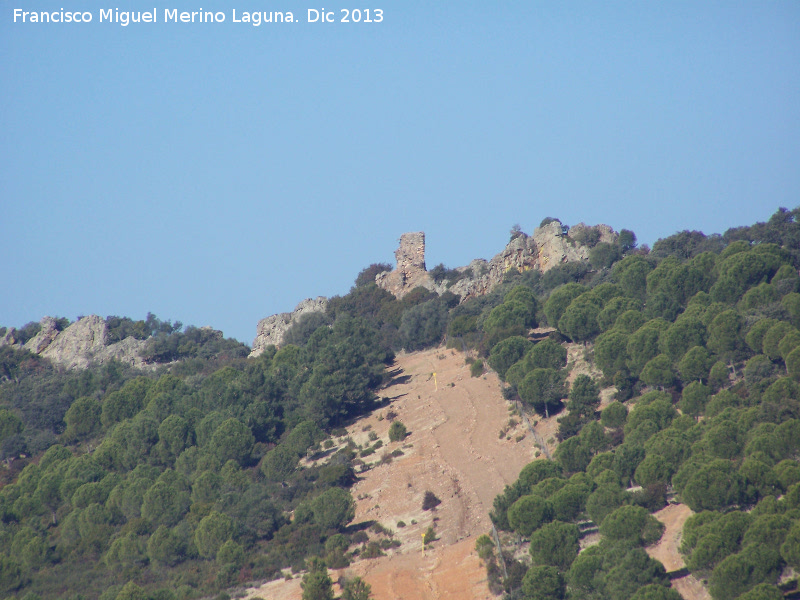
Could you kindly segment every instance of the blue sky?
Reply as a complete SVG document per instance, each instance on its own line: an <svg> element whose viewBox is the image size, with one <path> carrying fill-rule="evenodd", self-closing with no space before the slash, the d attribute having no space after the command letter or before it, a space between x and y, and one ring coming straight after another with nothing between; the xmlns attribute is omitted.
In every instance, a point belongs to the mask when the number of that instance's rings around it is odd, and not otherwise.
<svg viewBox="0 0 800 600"><path fill-rule="evenodd" d="M19 2L0 0L0 278L0 325L19 326L43 316L124 315L139 319L151 311L161 318L214 327L250 344L259 318L289 310L305 297L346 293L360 269L373 262L392 262L398 236L405 231L426 231L428 265L458 266L499 252L516 222L528 233L545 217L632 229L645 244L687 228L711 233L767 219L778 207L800 205L800 2L432 2L419 0L310 3L291 0L240 2ZM13 9L91 11L91 24L13 23ZM383 9L383 23L306 23L307 9L324 7L341 19L343 8ZM159 23L122 25L99 22L99 10L117 7L121 10L157 10ZM292 11L299 23L250 25L232 22L232 11ZM163 23L163 11L223 10L225 23Z"/></svg>

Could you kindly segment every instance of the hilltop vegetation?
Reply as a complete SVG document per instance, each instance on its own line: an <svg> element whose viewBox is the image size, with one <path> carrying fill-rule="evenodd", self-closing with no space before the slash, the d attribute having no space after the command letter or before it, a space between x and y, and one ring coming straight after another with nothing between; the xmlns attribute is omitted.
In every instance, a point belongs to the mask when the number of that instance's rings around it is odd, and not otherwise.
<svg viewBox="0 0 800 600"><path fill-rule="evenodd" d="M549 339L533 345L524 335L510 335L491 348L489 362L509 385L507 391L538 412L563 410L559 422L559 444L553 462L535 461L495 501L492 518L498 529L514 531L530 541L530 566L505 556L510 575L504 586L518 598L677 599L662 566L641 549L661 538L662 526L649 514L665 506L668 489L696 513L685 525L681 549L689 570L707 583L714 600L783 597L775 585L785 567L800 568L800 328L799 211L780 210L767 223L730 230L720 237L687 231L657 242L651 252L631 253L594 278L571 281L538 298L540 310L516 289L504 314L520 314L516 322L525 327L542 318L557 330L550 337L583 342L604 376L598 381L580 374L567 390L563 348ZM589 519L600 528L601 543L578 553L579 525ZM599 412L598 388L616 385L616 400ZM491 553L483 552L496 579L498 572Z"/></svg>
<svg viewBox="0 0 800 600"><path fill-rule="evenodd" d="M492 518L497 527L531 539L530 561L521 562L504 555L510 578L499 584L497 562L482 544L492 580L518 598L674 598L662 566L641 549L659 538L662 529L650 513L664 506L669 485L697 514L686 525L683 550L690 570L707 579L715 600L771 592L784 566L800 566L800 231L800 210L780 210L766 223L731 230L720 236L686 231L656 242L651 250L637 247L634 233L623 231L616 244L604 243L586 227L574 242L591 248L588 262L566 263L542 273L511 271L491 293L464 301L448 290L440 296L420 287L398 300L373 282L386 265L367 266L347 295L330 299L326 312L305 315L286 334L287 344L247 360L247 347L204 330L167 322L108 317L109 337L147 339L143 352L154 370L140 371L115 362L69 372L17 347L0 347L0 486L0 598L190 599L309 567L307 589L330 590L322 565L343 567L371 544L363 529L350 525L356 449L325 442L350 420L374 408L395 352L439 345L476 350L507 384L507 398L519 398L529 410L560 417L556 460L533 462L495 502ZM565 341L582 342L604 377L579 376L567 384ZM579 523L588 518L600 527L601 544L578 553ZM617 400L599 412L599 389L615 385ZM302 467L301 457L330 452L322 466ZM528 330L546 324L555 330L535 343ZM440 265L435 276L443 282L461 273ZM29 340L37 333L31 324L18 330Z"/></svg>

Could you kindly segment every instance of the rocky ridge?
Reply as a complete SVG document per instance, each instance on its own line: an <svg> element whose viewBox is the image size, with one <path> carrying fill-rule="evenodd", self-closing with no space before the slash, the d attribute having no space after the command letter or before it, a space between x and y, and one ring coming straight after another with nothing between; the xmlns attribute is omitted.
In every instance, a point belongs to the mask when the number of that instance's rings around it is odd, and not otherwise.
<svg viewBox="0 0 800 600"><path fill-rule="evenodd" d="M455 270L465 275L451 284L446 280L437 283L427 269L425 259L425 232L409 232L401 235L398 248L395 252L396 269L376 274L376 284L399 299L417 287L422 287L440 294L449 291L460 297L461 302L473 297L487 294L497 285L502 282L505 274L512 269L523 271L535 269L543 273L559 265L570 262L588 262L591 246L581 241L593 236L594 243L616 243L618 235L611 227L603 224L590 226L580 223L566 230L559 221L552 221L534 230L533 237L521 231L509 241L505 248L490 260L476 259ZM306 313L326 311L327 299L322 296L302 301L292 312L273 315L259 321L250 357L258 356L270 345L280 346L289 327Z"/></svg>
<svg viewBox="0 0 800 600"><path fill-rule="evenodd" d="M376 276L377 285L393 294L399 299L416 287L421 286L441 294L447 289L460 297L462 302L469 298L486 294L502 281L505 273L512 269L523 271L535 269L544 273L556 266L569 262L586 262L589 258L590 246L579 241L587 238L589 233L594 233L595 242L615 243L618 236L611 227L603 224L591 226L580 223L565 231L559 221L553 221L534 230L533 236L520 232L510 240L504 249L490 260L475 259L468 265L456 270L467 275L449 286L447 281L437 284L425 267L425 238L423 232L407 233L402 235L396 252L397 266L394 271L381 273Z"/></svg>
<svg viewBox="0 0 800 600"><path fill-rule="evenodd" d="M0 346L13 346L29 351L66 368L85 368L92 364L104 364L114 359L141 369L146 366L139 353L146 341L129 337L119 342L108 344L108 329L104 319L96 315L90 315L81 318L61 331L57 329L56 319L47 316L40 320L41 330L23 345L17 342L15 335L16 330L12 328L0 339Z"/></svg>
<svg viewBox="0 0 800 600"><path fill-rule="evenodd" d="M324 312L327 307L327 298L320 296L314 299L306 299L299 303L293 311L274 315L260 320L257 326L257 333L249 357L253 358L259 355L270 345L281 346L288 329L304 315L316 312Z"/></svg>

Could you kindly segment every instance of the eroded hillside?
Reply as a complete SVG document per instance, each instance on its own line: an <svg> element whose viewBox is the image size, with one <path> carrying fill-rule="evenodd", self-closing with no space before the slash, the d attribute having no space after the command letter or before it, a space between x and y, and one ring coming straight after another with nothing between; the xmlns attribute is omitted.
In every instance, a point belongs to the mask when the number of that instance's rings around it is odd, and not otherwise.
<svg viewBox="0 0 800 600"><path fill-rule="evenodd" d="M394 383L380 393L393 402L350 426L347 433L357 444L368 445L370 431L386 443L380 451L366 459L375 465L360 475L351 492L357 501L355 524L373 521L393 530L401 545L380 558L358 560L346 569L330 572L334 582L341 575L361 575L372 587L375 599L435 600L490 599L485 571L474 550L477 537L490 529L489 513L494 497L516 478L523 466L534 458L535 444L520 425L500 437L498 433L509 425L509 404L501 395L499 381L493 372L473 379L461 353L437 349L397 356ZM248 598L300 599L302 593L299 577L289 581L279 580L249 591ZM387 443L390 423L386 416L390 409L410 432L404 441ZM431 491L443 502L433 511L422 511L424 492ZM422 551L422 536L429 526L434 526L438 540ZM381 454L399 449L404 453L381 465ZM399 520L407 525L398 528Z"/></svg>

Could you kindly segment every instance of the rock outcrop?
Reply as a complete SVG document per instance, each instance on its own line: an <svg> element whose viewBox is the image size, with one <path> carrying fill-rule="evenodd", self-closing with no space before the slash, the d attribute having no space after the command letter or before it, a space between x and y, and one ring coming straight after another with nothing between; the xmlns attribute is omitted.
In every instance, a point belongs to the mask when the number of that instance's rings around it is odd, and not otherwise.
<svg viewBox="0 0 800 600"><path fill-rule="evenodd" d="M314 299L306 299L299 303L293 312L276 314L258 321L257 332L249 357L255 357L259 355L270 345L281 346L287 330L305 314L325 311L327 307L327 298L320 296Z"/></svg>
<svg viewBox="0 0 800 600"><path fill-rule="evenodd" d="M54 363L67 368L85 368L92 364L103 364L112 360L116 360L140 368L145 368L144 362L138 354L146 342L130 337L113 344L107 344L107 328L105 320L95 314L80 319L62 331L57 330L56 318L45 317L40 321L41 327L40 331L23 345L17 343L14 334L16 330L12 329L0 340L0 345L13 345L39 355L50 360Z"/></svg>
<svg viewBox="0 0 800 600"><path fill-rule="evenodd" d="M468 266L455 269L465 275L450 285L447 281L436 284L425 268L425 238L423 232L407 233L401 236L400 245L396 252L397 266L394 271L381 273L376 276L377 285L393 294L399 299L416 287L421 286L441 294L448 290L461 297L461 301L488 293L503 280L506 273L513 268L522 271L534 269L545 272L556 266L569 262L588 261L591 247L599 242L616 243L618 235L607 225L588 226L581 223L566 231L560 222L553 221L535 229L533 237L521 232L508 242L504 249L490 260L475 259Z"/></svg>
<svg viewBox="0 0 800 600"><path fill-rule="evenodd" d="M511 269L522 271L538 268L538 250L534 238L522 233L509 242L504 249L489 261L479 259L473 260L467 268L472 275L459 280L448 289L454 293L460 296L463 301L471 297L483 295L490 292L494 286L502 282L504 275Z"/></svg>
<svg viewBox="0 0 800 600"><path fill-rule="evenodd" d="M618 236L609 226L602 224L590 227L582 223L573 226L565 235L561 224L556 220L534 230L534 238L537 244L540 256L539 269L545 272L556 266L568 262L588 261L591 246L581 241L589 237L590 232L595 232L596 236L591 245L602 242L609 243L615 243Z"/></svg>
<svg viewBox="0 0 800 600"><path fill-rule="evenodd" d="M395 252L397 267L394 271L379 273L376 277L377 285L393 294L399 299L415 288L420 286L433 290L435 286L433 280L427 271L425 261L425 232L410 232L401 235L398 248Z"/></svg>
<svg viewBox="0 0 800 600"><path fill-rule="evenodd" d="M40 320L41 330L24 345L24 349L35 354L40 354L53 342L60 332L57 327L56 319L52 317L46 316Z"/></svg>

